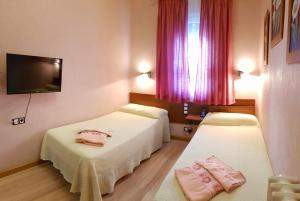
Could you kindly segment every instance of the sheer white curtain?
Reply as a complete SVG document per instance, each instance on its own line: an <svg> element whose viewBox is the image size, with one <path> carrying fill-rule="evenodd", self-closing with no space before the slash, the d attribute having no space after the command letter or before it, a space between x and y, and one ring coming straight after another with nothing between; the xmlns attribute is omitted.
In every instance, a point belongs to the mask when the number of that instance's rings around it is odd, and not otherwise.
<svg viewBox="0 0 300 201"><path fill-rule="evenodd" d="M188 51L188 55L189 77L189 97L191 101L194 99L194 96L196 88L196 81L197 69L199 65L200 54L200 41L199 37L200 33L199 34L200 24L200 18L201 0L188 0Z"/></svg>

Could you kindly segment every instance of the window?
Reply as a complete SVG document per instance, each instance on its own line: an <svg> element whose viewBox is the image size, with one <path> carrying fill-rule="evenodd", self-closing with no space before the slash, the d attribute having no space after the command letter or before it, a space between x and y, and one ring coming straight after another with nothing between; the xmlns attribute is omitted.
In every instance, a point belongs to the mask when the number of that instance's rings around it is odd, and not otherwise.
<svg viewBox="0 0 300 201"><path fill-rule="evenodd" d="M190 100L193 100L196 88L196 83L197 69L199 65L200 56L199 54L201 50L200 49L200 40L199 36L200 22L200 5L201 1L199 0L189 0L188 17L188 57L189 77L190 75L189 84L189 92Z"/></svg>
<svg viewBox="0 0 300 201"><path fill-rule="evenodd" d="M160 1L159 9L157 47L157 79L156 92L158 98L174 102L190 101L203 104L211 104L215 105L222 104L232 104L234 101L232 71L231 54L231 16L232 0L177 0L175 1Z"/></svg>

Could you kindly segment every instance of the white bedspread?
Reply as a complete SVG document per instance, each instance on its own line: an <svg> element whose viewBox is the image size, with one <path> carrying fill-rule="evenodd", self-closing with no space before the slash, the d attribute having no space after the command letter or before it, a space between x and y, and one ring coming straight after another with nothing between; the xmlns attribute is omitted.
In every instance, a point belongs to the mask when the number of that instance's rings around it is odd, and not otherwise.
<svg viewBox="0 0 300 201"><path fill-rule="evenodd" d="M210 126L204 125L199 127L195 135L190 143L164 180L160 188L155 197L154 201L186 201L186 200L174 176L174 169L189 166L196 160L203 160L212 155L216 155L218 157L230 166L240 171L245 175L247 182L230 194L224 192L216 196L212 201L267 201L267 194L268 178L273 175L269 160L260 128L253 126Z"/></svg>
<svg viewBox="0 0 300 201"><path fill-rule="evenodd" d="M60 170L66 180L71 183L71 192L81 192L80 201L102 201L101 194L112 193L114 189L114 185L118 179L132 172L135 167L139 165L141 161L150 157L151 153L159 149L162 145L163 139L167 140L170 139L170 133L166 132L169 125L167 116L160 119L156 119L120 112L115 112L105 116L91 120L48 130L44 138L41 153L41 159L45 160L49 160L53 162L54 167ZM75 143L75 136L77 132L84 129L94 129L111 132L112 136L104 147L97 147Z"/></svg>

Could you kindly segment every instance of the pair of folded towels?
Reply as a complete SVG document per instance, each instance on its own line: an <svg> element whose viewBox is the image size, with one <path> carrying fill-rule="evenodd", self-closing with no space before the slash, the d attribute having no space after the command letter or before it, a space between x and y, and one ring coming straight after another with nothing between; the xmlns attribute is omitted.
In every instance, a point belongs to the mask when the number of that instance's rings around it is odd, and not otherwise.
<svg viewBox="0 0 300 201"><path fill-rule="evenodd" d="M100 146L98 147L104 146L107 140L107 137L109 137L113 136L109 133L104 132L96 130L83 130L79 132L78 131L78 135L75 138L75 142L80 143L81 143L94 146Z"/></svg>
<svg viewBox="0 0 300 201"><path fill-rule="evenodd" d="M233 169L214 156L212 156L203 161L195 162L193 166L175 170L175 175L185 195L189 201L208 201L212 199L216 195L222 191L231 192L246 182L246 180L242 173L238 171Z"/></svg>

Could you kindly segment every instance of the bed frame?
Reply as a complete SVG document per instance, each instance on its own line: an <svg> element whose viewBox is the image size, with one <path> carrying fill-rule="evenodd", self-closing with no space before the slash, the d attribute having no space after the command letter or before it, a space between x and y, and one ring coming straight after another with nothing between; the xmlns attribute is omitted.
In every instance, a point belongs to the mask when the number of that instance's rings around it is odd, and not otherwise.
<svg viewBox="0 0 300 201"><path fill-rule="evenodd" d="M157 99L156 99L155 95L146 94L138 93L131 93L133 92L129 93L129 102L132 103L158 107L161 108L166 109L169 113L170 122L173 123L182 123L182 124L186 123L185 116L183 113L183 103L172 103L165 101ZM221 112L240 113L251 114L255 115L255 100L253 99L236 99L236 103L232 105L230 105L208 106L208 111L211 112ZM191 112L195 114L200 114L201 109L201 105L197 104L190 103L189 106L189 111L193 111Z"/></svg>

